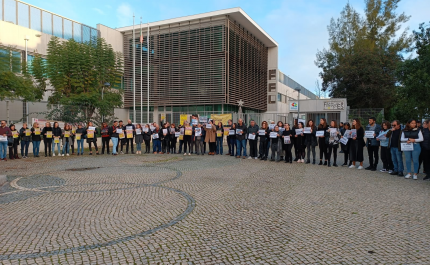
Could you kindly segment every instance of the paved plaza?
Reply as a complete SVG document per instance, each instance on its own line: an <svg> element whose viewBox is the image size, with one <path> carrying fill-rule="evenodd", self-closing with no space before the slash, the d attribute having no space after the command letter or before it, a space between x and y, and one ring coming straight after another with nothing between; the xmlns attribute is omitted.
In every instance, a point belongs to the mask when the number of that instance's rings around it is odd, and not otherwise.
<svg viewBox="0 0 430 265"><path fill-rule="evenodd" d="M64 157L45 158L0 162L0 174L6 174L9 182L0 188L0 263L5 264L311 264L430 264L430 182L408 180L382 173L295 163L291 164L233 158L225 155L211 156L155 155L140 155Z"/></svg>

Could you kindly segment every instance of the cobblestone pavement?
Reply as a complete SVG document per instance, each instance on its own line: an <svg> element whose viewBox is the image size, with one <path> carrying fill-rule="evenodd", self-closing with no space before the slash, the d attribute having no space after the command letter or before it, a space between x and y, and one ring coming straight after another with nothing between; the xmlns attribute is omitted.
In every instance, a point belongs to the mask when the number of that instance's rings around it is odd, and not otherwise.
<svg viewBox="0 0 430 265"><path fill-rule="evenodd" d="M217 156L150 155L87 156L59 157L0 162L1 174L7 174L9 183L0 188L0 263L5 264L280 264L430 264L430 182L408 180L382 173L295 163L291 164Z"/></svg>

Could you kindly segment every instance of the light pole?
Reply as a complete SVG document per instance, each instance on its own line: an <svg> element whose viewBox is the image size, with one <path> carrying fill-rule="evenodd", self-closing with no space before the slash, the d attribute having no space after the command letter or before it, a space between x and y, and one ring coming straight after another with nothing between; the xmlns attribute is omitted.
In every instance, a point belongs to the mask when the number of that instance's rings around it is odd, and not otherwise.
<svg viewBox="0 0 430 265"><path fill-rule="evenodd" d="M29 36L27 35L25 35L25 59L26 69L28 66L28 47L27 43L29 40ZM25 112L26 118L26 122L28 125L29 121L29 105L28 101L25 101L24 104L26 104L26 114Z"/></svg>
<svg viewBox="0 0 430 265"><path fill-rule="evenodd" d="M104 98L104 89L105 87L109 87L110 85L110 83L109 82L105 82L103 87L102 88L102 102ZM104 122L104 116L102 113L102 122Z"/></svg>
<svg viewBox="0 0 430 265"><path fill-rule="evenodd" d="M298 120L300 117L300 95L301 89L298 87L295 88L295 89L298 93L298 113L297 111L298 115Z"/></svg>

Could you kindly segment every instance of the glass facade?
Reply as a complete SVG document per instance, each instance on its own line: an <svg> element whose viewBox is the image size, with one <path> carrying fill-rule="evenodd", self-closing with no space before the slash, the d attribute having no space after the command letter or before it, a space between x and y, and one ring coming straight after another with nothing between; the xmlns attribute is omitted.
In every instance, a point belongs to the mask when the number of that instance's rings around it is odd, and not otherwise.
<svg viewBox="0 0 430 265"><path fill-rule="evenodd" d="M280 71L279 72L279 79L278 81L293 89L299 88L301 89L300 92L301 94L306 96L311 99L317 99L317 96L313 93L308 90L286 75Z"/></svg>
<svg viewBox="0 0 430 265"><path fill-rule="evenodd" d="M29 6L23 3L19 2L18 3L18 25L29 28L27 27L31 26L29 24Z"/></svg>
<svg viewBox="0 0 430 265"><path fill-rule="evenodd" d="M30 24L30 28L39 31L41 31L41 12L40 10L33 7L30 7L30 17L31 19Z"/></svg>

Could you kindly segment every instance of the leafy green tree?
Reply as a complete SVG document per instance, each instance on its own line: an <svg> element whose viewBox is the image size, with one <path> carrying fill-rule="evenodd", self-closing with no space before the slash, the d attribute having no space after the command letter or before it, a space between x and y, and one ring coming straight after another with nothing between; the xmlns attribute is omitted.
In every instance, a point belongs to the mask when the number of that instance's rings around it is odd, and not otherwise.
<svg viewBox="0 0 430 265"><path fill-rule="evenodd" d="M54 89L52 94L48 100L51 111L53 115L57 115L60 120L68 121L72 117L81 121L93 121L97 123L102 122L93 120L94 115L97 111L100 115L108 115L115 108L122 107L122 95L123 91L116 89L105 87L105 83L116 84L120 82L123 74L123 62L122 55L113 51L112 47L103 38L98 38L86 43L78 43L72 39L68 41L61 41L58 37L53 37L48 44L47 67L47 74L49 78L49 82Z"/></svg>
<svg viewBox="0 0 430 265"><path fill-rule="evenodd" d="M407 22L409 17L404 14L396 14L397 5L401 0L365 0L365 14L361 15L348 3L337 20L332 19L328 27L329 37L329 49L324 49L317 53L316 65L322 69L320 76L323 80L322 85L323 91L328 91L330 97L347 97L350 108L390 108L394 103L397 80L395 75L397 64L402 60L401 53L410 46L411 40L406 30L396 38L397 34L403 23Z"/></svg>
<svg viewBox="0 0 430 265"><path fill-rule="evenodd" d="M20 99L27 101L34 101L41 100L45 91L43 87L37 86L32 77L27 70L26 64L21 64L21 59L18 51L15 51L12 47L8 46L0 50L0 100L11 99L9 100Z"/></svg>
<svg viewBox="0 0 430 265"><path fill-rule="evenodd" d="M426 26L423 22L419 27L419 31L413 31L414 40L415 44L410 51L415 51L417 55L415 58L406 60L400 64L397 73L398 78L401 85L398 90L398 97L399 99L396 105L399 112L406 116L405 119L413 117L418 118L428 118L430 115L430 107L428 101L430 97L430 25Z"/></svg>

